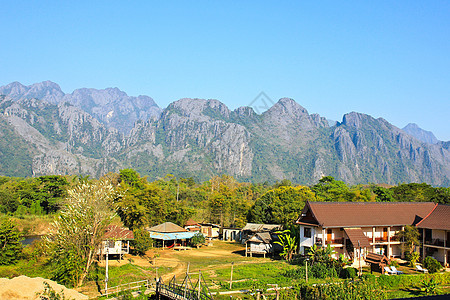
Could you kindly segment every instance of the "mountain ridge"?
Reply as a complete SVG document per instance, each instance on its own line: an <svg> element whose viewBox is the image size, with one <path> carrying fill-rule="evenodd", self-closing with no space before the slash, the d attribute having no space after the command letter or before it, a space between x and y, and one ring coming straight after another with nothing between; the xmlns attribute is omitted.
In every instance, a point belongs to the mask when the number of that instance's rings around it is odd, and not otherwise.
<svg viewBox="0 0 450 300"><path fill-rule="evenodd" d="M232 111L223 103L214 99L196 99L184 98L173 102L156 117L152 117L147 113L145 118L135 120L128 131L119 130L99 118L103 114L83 110L80 103L89 102L89 96L97 104L121 103L126 93L114 88L101 90L100 94L111 93L111 99L94 99L98 90L80 89L71 94L88 94L88 98L79 99L76 106L64 101L53 103L45 100L27 99L22 95L39 92L35 87L25 88L16 82L0 88L0 92L8 91L12 96L1 96L0 101L0 133L6 134L24 150L21 160L26 168L19 168L20 164L8 166L12 158L10 154L0 159L0 172L13 175L15 168L27 176L54 174L84 174L98 177L108 172L130 167L154 179L169 174L205 180L215 175L228 174L243 180L260 182L290 179L295 183L312 184L322 177L329 175L351 184L366 183L378 183L425 182L435 185L449 186L450 182L450 147L447 141L428 145L382 118L376 119L367 114L352 112L344 115L341 122L330 125L327 119L317 114L311 114L293 99L283 98L262 114L258 114L250 107L240 107ZM0 153L12 153L8 146L0 144ZM51 93L41 92L41 96L52 100ZM50 90L58 90L54 84L46 83ZM134 117L138 116L140 112L136 111Z"/></svg>

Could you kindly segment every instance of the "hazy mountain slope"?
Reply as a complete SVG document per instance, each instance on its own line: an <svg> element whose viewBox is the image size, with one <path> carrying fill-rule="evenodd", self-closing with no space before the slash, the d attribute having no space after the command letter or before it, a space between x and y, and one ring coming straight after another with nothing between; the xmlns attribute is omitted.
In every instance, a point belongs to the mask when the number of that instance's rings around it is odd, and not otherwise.
<svg viewBox="0 0 450 300"><path fill-rule="evenodd" d="M429 144L436 144L439 142L438 140L431 131L427 131L420 128L417 124L413 123L410 123L402 129L404 131L410 135L423 142Z"/></svg>
<svg viewBox="0 0 450 300"><path fill-rule="evenodd" d="M3 133L13 132L15 136L20 137L20 141L17 145L29 150L18 151L18 155L27 157L26 165L31 165L30 175L57 174L88 174L99 176L111 170L117 170L118 163L108 156L113 152L119 151L124 143L123 138L117 131L108 129L85 112L66 103L61 103L57 105L35 99L28 99L15 101L4 97L0 103L0 111L2 119L9 125ZM17 161L16 154L8 158L13 161ZM2 153L8 148L1 147Z"/></svg>
<svg viewBox="0 0 450 300"><path fill-rule="evenodd" d="M132 97L116 88L109 88L100 90L83 88L75 90L72 94L65 94L57 84L50 81L46 81L28 86L24 86L18 82L14 82L0 88L0 95L6 95L15 100L34 99L44 100L52 104L57 104L65 101L83 110L110 128L115 128L124 133L129 133L135 122L139 120L147 121L152 118L158 118L161 112L161 110L153 100L153 99L147 96Z"/></svg>

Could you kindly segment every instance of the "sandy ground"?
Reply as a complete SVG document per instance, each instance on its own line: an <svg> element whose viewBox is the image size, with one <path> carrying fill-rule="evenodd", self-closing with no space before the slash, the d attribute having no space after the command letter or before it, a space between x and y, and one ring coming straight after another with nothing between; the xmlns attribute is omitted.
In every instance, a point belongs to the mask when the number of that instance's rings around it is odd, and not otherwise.
<svg viewBox="0 0 450 300"><path fill-rule="evenodd" d="M39 294L44 291L44 282L47 282L55 291L59 293L63 291L65 297L69 299L88 299L88 296L82 294L74 290L70 289L51 280L38 277L32 278L22 275L12 279L4 278L0 278L0 299L17 300L35 300L40 299Z"/></svg>

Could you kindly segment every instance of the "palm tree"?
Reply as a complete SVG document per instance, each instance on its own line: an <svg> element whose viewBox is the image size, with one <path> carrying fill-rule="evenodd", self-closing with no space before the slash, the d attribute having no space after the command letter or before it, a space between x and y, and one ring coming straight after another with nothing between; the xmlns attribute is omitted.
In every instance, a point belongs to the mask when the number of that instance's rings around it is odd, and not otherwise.
<svg viewBox="0 0 450 300"><path fill-rule="evenodd" d="M297 247L297 242L295 236L290 235L290 230L286 230L281 232L276 232L280 235L278 235L280 241L275 241L274 243L278 244L283 247L283 251L281 252L281 256L282 256L289 262L291 262L293 254L294 254Z"/></svg>

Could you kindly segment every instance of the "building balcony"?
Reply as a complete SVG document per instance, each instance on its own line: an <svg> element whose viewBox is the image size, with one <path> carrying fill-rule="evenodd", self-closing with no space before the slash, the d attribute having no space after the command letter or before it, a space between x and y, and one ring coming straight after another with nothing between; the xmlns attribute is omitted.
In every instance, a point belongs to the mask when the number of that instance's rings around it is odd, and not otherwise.
<svg viewBox="0 0 450 300"><path fill-rule="evenodd" d="M449 247L450 245L449 241L448 240L446 244L445 241L441 239L432 239L430 240L426 240L425 243L427 245L432 245L442 247Z"/></svg>
<svg viewBox="0 0 450 300"><path fill-rule="evenodd" d="M336 238L338 239L334 239L330 241L328 240L325 241L325 245L331 244L330 245L340 244L344 244L344 238ZM318 245L322 245L322 240L323 242L322 238L316 238L315 244Z"/></svg>
<svg viewBox="0 0 450 300"><path fill-rule="evenodd" d="M388 242L388 238L386 237L376 237L375 239L375 243L383 243ZM373 240L369 239L370 242L373 242L371 241Z"/></svg>

